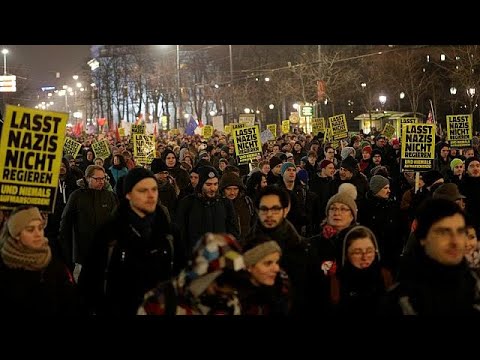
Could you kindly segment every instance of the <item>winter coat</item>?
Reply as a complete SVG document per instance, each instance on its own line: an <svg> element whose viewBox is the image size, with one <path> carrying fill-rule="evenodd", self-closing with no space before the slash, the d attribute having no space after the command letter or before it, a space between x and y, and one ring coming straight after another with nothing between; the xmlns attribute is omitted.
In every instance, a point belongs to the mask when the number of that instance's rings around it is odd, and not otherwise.
<svg viewBox="0 0 480 360"><path fill-rule="evenodd" d="M307 289L306 287L307 295L306 311L310 314L317 314L328 315L331 309L330 298L330 277L334 276L341 266L341 262L343 249L343 240L346 234L351 228L351 226L338 232L330 225L324 225L322 229L321 234L308 239L309 254L307 268Z"/></svg>
<svg viewBox="0 0 480 360"><path fill-rule="evenodd" d="M49 240L49 244L53 252L57 255L62 257L63 255L59 241L59 233L61 218L64 209L70 196L78 187L75 176L68 169L66 175L63 180L59 179L58 189L55 203L54 212L48 215L48 219L45 231L45 235Z"/></svg>
<svg viewBox="0 0 480 360"><path fill-rule="evenodd" d="M238 238L239 232L237 227L235 210L232 203L229 199L218 197L211 199L207 199L197 192L187 196L180 201L177 209L176 222L182 234L183 241L186 245L187 257L188 258L196 243L206 232L220 233L228 233Z"/></svg>
<svg viewBox="0 0 480 360"><path fill-rule="evenodd" d="M60 223L60 244L65 260L72 270L74 263L83 264L92 244L96 230L106 222L117 205L117 197L112 191L104 190L97 190L86 188L82 188L74 191L68 200L62 215Z"/></svg>
<svg viewBox="0 0 480 360"><path fill-rule="evenodd" d="M383 262L389 269L396 269L403 245L403 239L400 209L398 203L392 199L385 199L375 196L371 191L367 191L366 197L360 204L358 215L358 222L372 230L376 237L379 245L379 251L382 257Z"/></svg>
<svg viewBox="0 0 480 360"><path fill-rule="evenodd" d="M52 259L45 269L38 271L8 268L0 257L0 313L4 316L35 316L76 315L80 314L79 300L77 290L73 278L66 265L58 259L53 254Z"/></svg>
<svg viewBox="0 0 480 360"><path fill-rule="evenodd" d="M179 241L175 236L164 212L158 206L154 214L141 218L131 210L128 201L124 200L110 220L101 227L95 237L94 244L80 274L79 281L79 288L86 301L87 308L90 313L121 315L135 315L145 293L156 286L160 282L171 279L185 264L182 247Z"/></svg>
<svg viewBox="0 0 480 360"><path fill-rule="evenodd" d="M467 263L464 259L460 264L452 266L446 266L439 263L427 256L421 247L412 254L402 259L402 265L399 275L399 281L387 294L382 300L378 313L382 315L424 315L437 316L454 315L459 316L480 315L480 279L476 273L469 268Z"/></svg>

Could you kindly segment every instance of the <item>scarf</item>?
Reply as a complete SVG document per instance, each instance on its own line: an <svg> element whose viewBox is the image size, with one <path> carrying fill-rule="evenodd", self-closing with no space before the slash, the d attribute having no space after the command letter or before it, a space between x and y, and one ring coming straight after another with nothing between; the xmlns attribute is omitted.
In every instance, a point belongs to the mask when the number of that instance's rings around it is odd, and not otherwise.
<svg viewBox="0 0 480 360"><path fill-rule="evenodd" d="M38 271L46 268L50 262L52 256L50 247L46 238L44 238L44 242L40 248L36 249L27 247L20 242L9 236L1 249L1 256L6 266L13 269L22 269L32 271Z"/></svg>

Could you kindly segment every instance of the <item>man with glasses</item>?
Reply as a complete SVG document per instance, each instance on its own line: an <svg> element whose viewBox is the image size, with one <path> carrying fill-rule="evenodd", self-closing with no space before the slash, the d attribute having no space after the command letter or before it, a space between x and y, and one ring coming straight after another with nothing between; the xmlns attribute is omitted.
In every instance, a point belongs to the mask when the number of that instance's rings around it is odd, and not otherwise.
<svg viewBox="0 0 480 360"><path fill-rule="evenodd" d="M74 276L78 277L79 273L92 244L96 230L107 221L108 218L117 205L117 198L114 192L105 189L106 175L103 167L96 165L89 165L85 171L84 186L74 191L70 196L61 217L60 226L60 243L65 262L74 272Z"/></svg>
<svg viewBox="0 0 480 360"><path fill-rule="evenodd" d="M325 159L330 161L334 163L335 166L337 166L338 162L336 158L335 157L335 151L333 147L329 145L327 145L324 150L324 155Z"/></svg>
<svg viewBox="0 0 480 360"><path fill-rule="evenodd" d="M291 281L293 294L292 307L292 314L298 313L304 310L306 278L306 269L308 253L308 248L305 238L299 235L295 228L286 218L290 210L290 197L286 190L277 186L270 185L261 190L255 204L259 218L246 238L245 243L252 241L258 236L266 236L277 242L282 250L282 257L280 261L280 265L287 273Z"/></svg>
<svg viewBox="0 0 480 360"><path fill-rule="evenodd" d="M389 293L380 309L381 315L478 315L480 310L480 280L476 274L470 270L464 256L467 242L467 231L464 213L456 203L445 199L430 199L425 202L418 211L415 233L416 238L413 251L402 259L402 266L399 273L399 282Z"/></svg>

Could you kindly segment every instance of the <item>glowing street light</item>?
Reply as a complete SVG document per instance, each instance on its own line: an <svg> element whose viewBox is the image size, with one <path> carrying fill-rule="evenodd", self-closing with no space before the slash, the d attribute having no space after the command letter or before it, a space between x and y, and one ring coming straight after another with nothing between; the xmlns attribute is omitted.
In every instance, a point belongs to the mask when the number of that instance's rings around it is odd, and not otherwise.
<svg viewBox="0 0 480 360"><path fill-rule="evenodd" d="M387 98L385 95L380 95L379 98L379 100L382 106L383 107L386 102Z"/></svg>
<svg viewBox="0 0 480 360"><path fill-rule="evenodd" d="M7 75L6 60L6 56L9 52L9 50L5 48L1 50L3 51L2 52L4 61L4 75Z"/></svg>

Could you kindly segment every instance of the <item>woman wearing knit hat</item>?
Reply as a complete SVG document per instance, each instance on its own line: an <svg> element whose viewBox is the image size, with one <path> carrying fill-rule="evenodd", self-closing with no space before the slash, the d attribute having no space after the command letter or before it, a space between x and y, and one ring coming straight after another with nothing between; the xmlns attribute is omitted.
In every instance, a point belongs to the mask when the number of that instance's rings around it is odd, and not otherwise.
<svg viewBox="0 0 480 360"><path fill-rule="evenodd" d="M458 158L454 158L450 163L450 170L448 171L447 178L447 182L451 182L456 184L459 185L461 184L464 178L465 172L465 166L463 160L462 160Z"/></svg>
<svg viewBox="0 0 480 360"><path fill-rule="evenodd" d="M343 315L375 315L380 300L387 290L393 283L391 273L385 268L381 266L381 259L375 235L370 229L364 226L355 226L348 231L343 240L343 247L341 263L341 267L334 276L330 277L330 301L333 308L334 314Z"/></svg>
<svg viewBox="0 0 480 360"><path fill-rule="evenodd" d="M79 309L76 290L72 274L64 264L52 254L48 241L44 236L45 222L37 207L21 206L13 210L0 232L0 312L6 315L76 315Z"/></svg>
<svg viewBox="0 0 480 360"><path fill-rule="evenodd" d="M308 283L311 284L307 298L308 302L307 309L307 313L317 313L321 315L325 315L329 314L330 308L329 296L330 288L330 277L333 276L341 265L340 261L342 257L342 245L345 234L356 224L357 214L357 205L352 197L346 192L336 194L330 198L325 209L326 214L326 218L321 225L320 235L315 236L310 239L311 259L308 272L309 276Z"/></svg>
<svg viewBox="0 0 480 360"><path fill-rule="evenodd" d="M289 293L289 280L287 274L281 269L279 264L282 253L281 249L277 242L268 237L260 235L250 240L244 248L243 257L245 265L245 269L238 272L232 280L232 284L238 292L238 296L242 311L242 315L288 315L290 306Z"/></svg>
<svg viewBox="0 0 480 360"><path fill-rule="evenodd" d="M359 203L359 222L373 231L377 238L380 252L384 258L384 265L393 271L396 270L401 253L403 244L402 233L402 228L399 204L395 200L390 197L390 180L380 175L373 175L370 181L370 189L367 193L364 200Z"/></svg>

